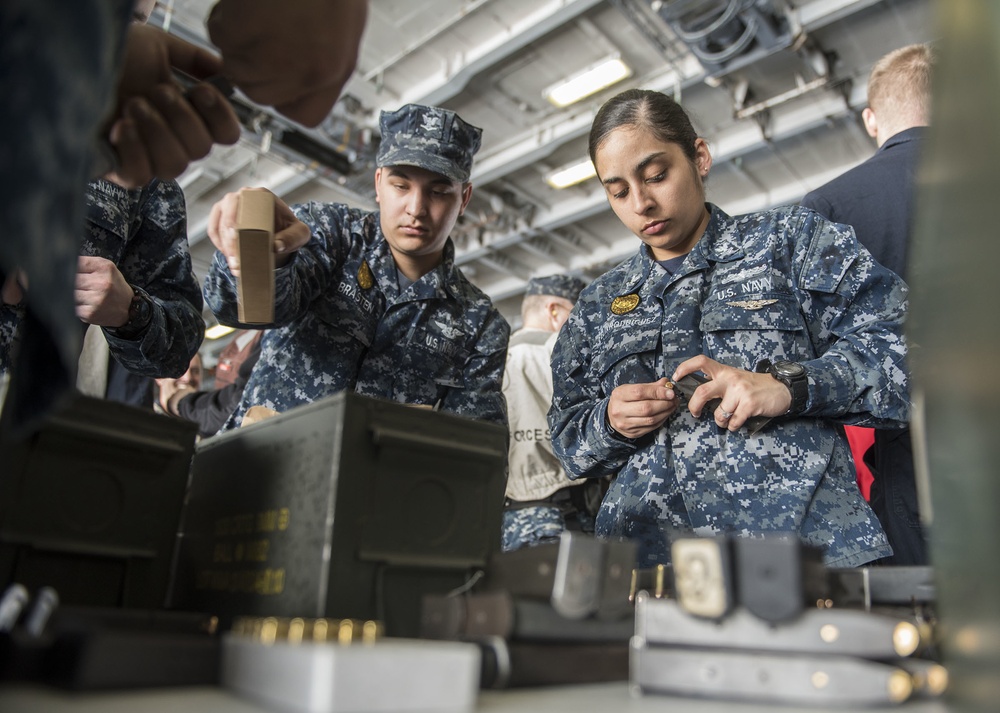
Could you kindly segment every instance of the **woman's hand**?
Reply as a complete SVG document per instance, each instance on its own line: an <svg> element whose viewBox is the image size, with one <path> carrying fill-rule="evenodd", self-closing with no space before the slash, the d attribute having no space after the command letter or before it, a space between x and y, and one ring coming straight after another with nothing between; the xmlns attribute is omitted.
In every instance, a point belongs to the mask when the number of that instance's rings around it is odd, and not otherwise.
<svg viewBox="0 0 1000 713"><path fill-rule="evenodd" d="M607 408L607 417L609 425L621 436L632 439L640 437L660 427L678 409L677 397L666 378L651 383L625 384L613 389Z"/></svg>
<svg viewBox="0 0 1000 713"><path fill-rule="evenodd" d="M706 404L714 399L721 399L721 404L714 410L716 424L731 431L737 431L750 418L755 416L774 417L786 414L792 403L791 393L785 385L770 375L747 371L724 365L703 355L686 360L680 364L671 377L676 381L689 374L700 371L712 380L697 388L688 402L688 409L697 419Z"/></svg>

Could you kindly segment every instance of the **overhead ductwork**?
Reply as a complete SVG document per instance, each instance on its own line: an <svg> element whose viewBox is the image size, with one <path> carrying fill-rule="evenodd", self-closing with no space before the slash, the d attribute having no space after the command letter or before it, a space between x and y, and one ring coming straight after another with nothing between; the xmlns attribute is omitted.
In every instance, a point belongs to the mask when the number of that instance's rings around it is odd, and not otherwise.
<svg viewBox="0 0 1000 713"><path fill-rule="evenodd" d="M795 36L782 4L769 0L652 0L651 7L704 66L708 75L721 74L790 45Z"/></svg>

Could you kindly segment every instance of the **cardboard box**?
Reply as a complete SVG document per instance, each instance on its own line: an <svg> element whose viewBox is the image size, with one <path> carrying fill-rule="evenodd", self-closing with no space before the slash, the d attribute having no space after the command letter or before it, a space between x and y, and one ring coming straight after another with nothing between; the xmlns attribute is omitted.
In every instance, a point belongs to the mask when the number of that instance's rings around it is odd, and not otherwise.
<svg viewBox="0 0 1000 713"><path fill-rule="evenodd" d="M241 189L237 214L238 244L238 254L240 265L240 274L237 281L239 321L245 324L271 324L274 319L274 295L275 291L274 272L274 196L268 191L263 190Z"/></svg>
<svg viewBox="0 0 1000 713"><path fill-rule="evenodd" d="M223 627L236 616L327 617L381 620L389 636L415 636L419 634L421 601L424 594L444 594L462 585L499 550L506 474L507 431L499 425L345 392L293 409L267 420L201 441L197 446L183 515L169 607L216 614Z"/></svg>

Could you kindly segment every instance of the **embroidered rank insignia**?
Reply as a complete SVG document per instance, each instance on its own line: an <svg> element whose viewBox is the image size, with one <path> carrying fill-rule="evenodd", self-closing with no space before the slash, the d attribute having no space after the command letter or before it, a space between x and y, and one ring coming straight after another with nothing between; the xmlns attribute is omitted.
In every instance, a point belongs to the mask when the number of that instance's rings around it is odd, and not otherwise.
<svg viewBox="0 0 1000 713"><path fill-rule="evenodd" d="M770 305L777 303L777 299L762 300L756 299L754 300L730 301L725 303L730 306L739 307L750 310L758 310Z"/></svg>
<svg viewBox="0 0 1000 713"><path fill-rule="evenodd" d="M367 290L374 286L374 277L366 260L363 260L357 274L357 282L362 289Z"/></svg>
<svg viewBox="0 0 1000 713"><path fill-rule="evenodd" d="M611 304L611 312L617 315L622 315L632 311L637 307L640 301L640 296L636 293L630 293L630 294L619 296L614 299Z"/></svg>

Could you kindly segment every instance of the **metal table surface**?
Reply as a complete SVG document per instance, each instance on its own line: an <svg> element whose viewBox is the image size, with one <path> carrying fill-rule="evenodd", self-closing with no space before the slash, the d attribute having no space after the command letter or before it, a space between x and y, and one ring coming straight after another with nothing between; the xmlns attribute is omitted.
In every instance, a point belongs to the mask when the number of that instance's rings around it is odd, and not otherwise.
<svg viewBox="0 0 1000 713"><path fill-rule="evenodd" d="M668 696L651 696L631 697L627 682L517 689L480 692L475 711L522 713L649 713L667 711L671 713L769 713L804 710L799 706L787 707L770 704L747 704L731 701L693 699ZM0 685L0 712L9 713L274 713L269 709L240 698L220 688L204 687L94 693L75 693L46 688L16 685ZM946 713L952 709L944 702L914 700L890 709L906 713ZM811 713L843 713L843 708L809 707Z"/></svg>

